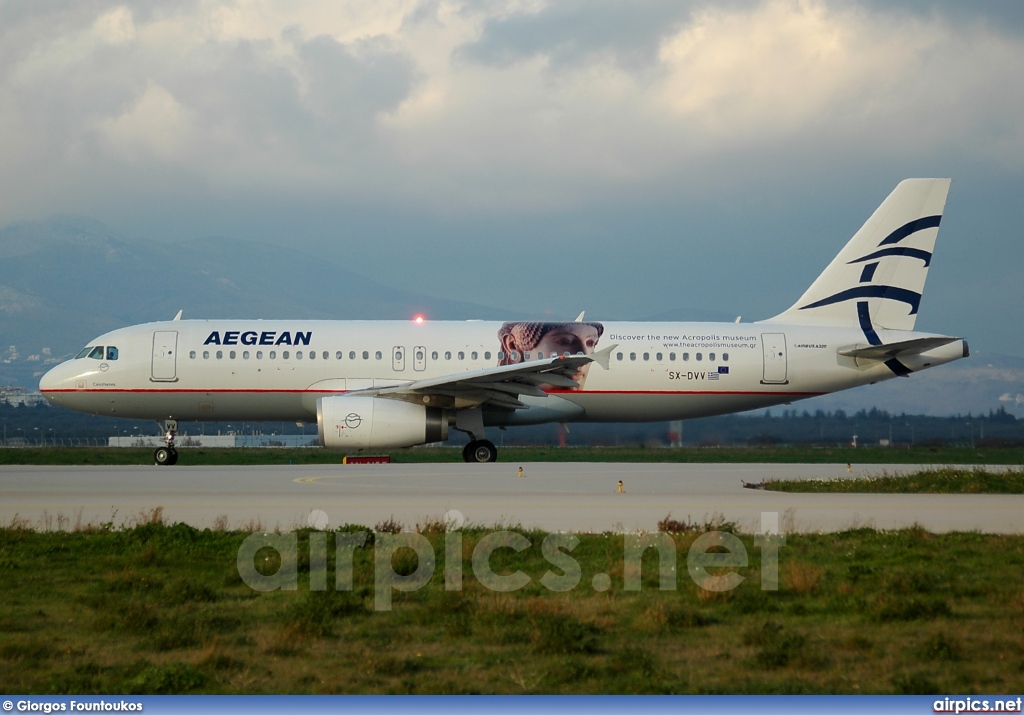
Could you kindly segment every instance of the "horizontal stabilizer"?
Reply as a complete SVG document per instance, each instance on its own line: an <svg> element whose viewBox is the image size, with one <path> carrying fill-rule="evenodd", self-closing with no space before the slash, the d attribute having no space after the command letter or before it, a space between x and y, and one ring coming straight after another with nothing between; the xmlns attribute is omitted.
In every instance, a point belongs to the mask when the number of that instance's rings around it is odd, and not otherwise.
<svg viewBox="0 0 1024 715"><path fill-rule="evenodd" d="M893 343L840 349L837 354L844 356L868 360L887 360L891 358L907 355L917 355L959 340L959 338L949 337L930 337L915 339Z"/></svg>

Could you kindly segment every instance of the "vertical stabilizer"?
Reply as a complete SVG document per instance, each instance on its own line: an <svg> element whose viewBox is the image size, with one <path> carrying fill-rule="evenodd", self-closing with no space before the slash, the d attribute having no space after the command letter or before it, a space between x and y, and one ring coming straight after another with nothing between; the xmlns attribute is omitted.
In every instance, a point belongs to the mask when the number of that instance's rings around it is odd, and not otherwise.
<svg viewBox="0 0 1024 715"><path fill-rule="evenodd" d="M906 179L899 184L794 305L782 313L764 322L849 327L861 327L870 339L876 329L913 330L950 183L950 179Z"/></svg>

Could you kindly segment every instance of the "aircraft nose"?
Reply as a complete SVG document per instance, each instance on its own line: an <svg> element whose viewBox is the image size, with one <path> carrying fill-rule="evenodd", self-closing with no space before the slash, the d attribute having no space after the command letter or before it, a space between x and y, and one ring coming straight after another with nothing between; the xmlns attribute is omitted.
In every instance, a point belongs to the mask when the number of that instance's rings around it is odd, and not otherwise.
<svg viewBox="0 0 1024 715"><path fill-rule="evenodd" d="M63 363L52 368L43 375L39 383L39 391L48 399L52 400L53 391L61 389L65 380L63 373L65 372Z"/></svg>

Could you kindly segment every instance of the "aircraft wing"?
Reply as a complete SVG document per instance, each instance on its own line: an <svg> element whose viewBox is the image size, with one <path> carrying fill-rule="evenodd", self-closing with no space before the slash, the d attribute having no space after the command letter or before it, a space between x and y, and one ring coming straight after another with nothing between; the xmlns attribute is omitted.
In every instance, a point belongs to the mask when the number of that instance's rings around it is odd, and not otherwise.
<svg viewBox="0 0 1024 715"><path fill-rule="evenodd" d="M927 351L954 342L960 338L951 337L931 337L908 340L900 342L862 347L843 348L838 351L840 355L869 360L884 360L906 354L919 354Z"/></svg>
<svg viewBox="0 0 1024 715"><path fill-rule="evenodd" d="M607 370L610 352L618 345L613 345L590 355L562 356L509 365L491 367L384 387L371 388L350 393L376 396L442 407L460 409L486 405L510 410L529 409L518 398L523 395L541 397L546 395L540 384L566 389L578 388L579 384L571 377L583 366L595 361Z"/></svg>

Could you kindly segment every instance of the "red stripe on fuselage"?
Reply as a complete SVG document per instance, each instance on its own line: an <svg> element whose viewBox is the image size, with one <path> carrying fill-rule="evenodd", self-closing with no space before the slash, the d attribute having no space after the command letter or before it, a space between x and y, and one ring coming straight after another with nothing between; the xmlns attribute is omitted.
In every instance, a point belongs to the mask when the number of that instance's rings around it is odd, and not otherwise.
<svg viewBox="0 0 1024 715"><path fill-rule="evenodd" d="M117 389L95 388L73 389L54 389L41 391L43 395L62 393L74 394L79 393L167 394L171 393L184 394L303 394L310 393L333 394L343 394L349 391L293 389L221 389L145 388ZM549 390L546 394L561 395L735 395L783 395L807 397L823 395L828 393L818 392L747 391L691 390L687 391L602 390Z"/></svg>

